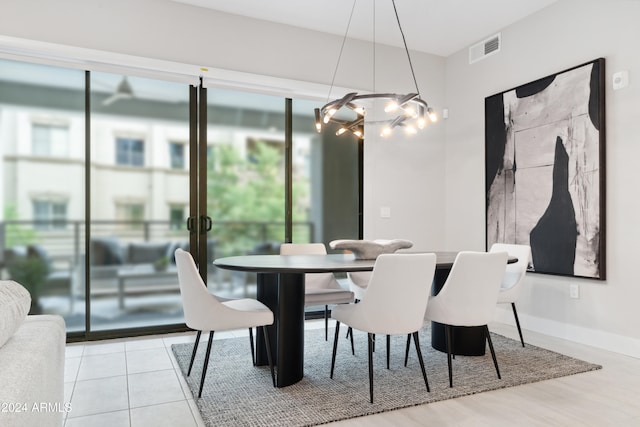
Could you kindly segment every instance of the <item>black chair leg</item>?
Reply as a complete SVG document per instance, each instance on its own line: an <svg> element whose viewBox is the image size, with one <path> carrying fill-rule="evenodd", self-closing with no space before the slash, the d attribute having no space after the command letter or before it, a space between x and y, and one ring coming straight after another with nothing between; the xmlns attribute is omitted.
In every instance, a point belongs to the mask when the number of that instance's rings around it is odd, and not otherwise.
<svg viewBox="0 0 640 427"><path fill-rule="evenodd" d="M420 364L427 391L430 392L430 390L428 382L422 354L419 342L418 332L417 331L413 333L414 342L416 349L417 354ZM410 339L411 335L409 335Z"/></svg>
<svg viewBox="0 0 640 427"><path fill-rule="evenodd" d="M373 403L373 354L374 334L368 333L368 356L369 378L370 399L370 403Z"/></svg>
<svg viewBox="0 0 640 427"><path fill-rule="evenodd" d="M330 377L332 380L333 376L335 363L337 348L338 339L339 335L340 322L336 321L335 334L333 348L332 358L331 365Z"/></svg>
<svg viewBox="0 0 640 427"><path fill-rule="evenodd" d="M498 365L494 349L490 335L489 328L488 330L488 325L484 325L485 331L485 333L489 346L493 361L497 374L498 378L501 379L501 376Z"/></svg>
<svg viewBox="0 0 640 427"><path fill-rule="evenodd" d="M276 381L275 377L273 361L272 362L271 347L270 342L269 333L266 326L262 326L263 334L264 335L266 351L272 379L273 386L276 387Z"/></svg>
<svg viewBox="0 0 640 427"><path fill-rule="evenodd" d="M256 363L254 345L253 332L252 328L249 328L249 335L251 351L253 366L256 366Z"/></svg>
<svg viewBox="0 0 640 427"><path fill-rule="evenodd" d="M446 339L447 354L448 364L448 369L450 388L452 387L452 362L451 358L452 352L452 341L451 326L449 325L445 325Z"/></svg>
<svg viewBox="0 0 640 427"><path fill-rule="evenodd" d="M387 365L387 369L390 369L390 335L386 335L386 347Z"/></svg>
<svg viewBox="0 0 640 427"><path fill-rule="evenodd" d="M194 362L198 346L202 331L197 331L197 334L192 353L190 364L188 370L187 376L191 376L190 375Z"/></svg>
<svg viewBox="0 0 640 427"><path fill-rule="evenodd" d="M411 334L408 334L407 337L407 342L406 346L405 357L404 366L407 367L408 361L409 352L411 340Z"/></svg>
<svg viewBox="0 0 640 427"><path fill-rule="evenodd" d="M328 341L328 305L325 305L324 315L325 325L325 341Z"/></svg>
<svg viewBox="0 0 640 427"><path fill-rule="evenodd" d="M350 327L348 327L347 332L345 338L349 338L349 337L352 333L352 328ZM358 299L354 299L354 303L358 303L359 301Z"/></svg>
<svg viewBox="0 0 640 427"><path fill-rule="evenodd" d="M201 380L199 389L198 398L202 397L201 396L204 383L208 366L211 348L214 334L214 331L210 331L206 352Z"/></svg>
<svg viewBox="0 0 640 427"><path fill-rule="evenodd" d="M516 324L520 338L522 346L523 347L525 347L525 343L524 342L522 333L516 308L515 303L511 303L514 316Z"/></svg>
<svg viewBox="0 0 640 427"><path fill-rule="evenodd" d="M351 346L352 351L352 355L356 355L355 354L354 344L353 331L351 327L349 327L350 334L349 334Z"/></svg>

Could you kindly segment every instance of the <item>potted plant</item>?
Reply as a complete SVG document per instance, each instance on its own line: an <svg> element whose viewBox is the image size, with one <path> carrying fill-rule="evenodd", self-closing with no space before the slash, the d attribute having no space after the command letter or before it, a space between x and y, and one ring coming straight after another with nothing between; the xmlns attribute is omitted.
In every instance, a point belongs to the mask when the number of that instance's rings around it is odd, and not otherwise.
<svg viewBox="0 0 640 427"><path fill-rule="evenodd" d="M11 279L18 283L28 290L31 295L31 308L28 314L39 314L42 312L39 301L39 291L49 273L47 264L42 260L36 257L28 256L24 257L17 257L7 264L7 268Z"/></svg>
<svg viewBox="0 0 640 427"><path fill-rule="evenodd" d="M163 256L165 257L158 258L154 263L154 269L159 272L164 271L168 268L169 261L169 257Z"/></svg>

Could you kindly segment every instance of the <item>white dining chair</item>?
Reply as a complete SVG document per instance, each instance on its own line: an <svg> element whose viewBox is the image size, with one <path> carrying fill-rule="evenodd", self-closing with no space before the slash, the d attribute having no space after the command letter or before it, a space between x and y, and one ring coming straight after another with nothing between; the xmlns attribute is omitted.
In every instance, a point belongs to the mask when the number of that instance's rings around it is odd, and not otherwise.
<svg viewBox="0 0 640 427"><path fill-rule="evenodd" d="M448 277L442 288L436 296L430 296L426 311L426 319L445 325L445 331L449 377L449 385L453 388L452 373L452 327L459 326L483 326L498 378L502 379L500 373L488 327L488 323L492 320L500 287L507 263L508 256L507 252L497 252L491 253L462 251L457 255Z"/></svg>
<svg viewBox="0 0 640 427"><path fill-rule="evenodd" d="M328 340L328 304L341 304L353 302L354 298L354 293L341 287L332 273L307 273L305 276L305 298L304 302L305 306L324 306L325 332L325 340ZM327 255L326 248L323 243L285 243L280 246L280 255Z"/></svg>
<svg viewBox="0 0 640 427"><path fill-rule="evenodd" d="M332 317L336 322L330 377L333 379L340 324L343 323L356 330L367 332L369 369L369 382L370 402L373 403L373 334L412 334L427 391L430 391L419 342L418 331L422 328L431 284L435 270L436 254L420 253L422 254L381 254L376 260L365 298L356 304L338 305L332 311Z"/></svg>
<svg viewBox="0 0 640 427"><path fill-rule="evenodd" d="M175 252L175 256L181 296L183 304L185 322L188 327L198 331L195 342L187 375L189 377L194 362L200 338L202 332L209 332L209 336L198 394L198 398L201 397L209 360L214 332L246 328L261 327L263 331L268 359L273 383L275 388L275 378L271 354L269 335L266 327L273 324L274 318L272 311L262 303L254 299L245 298L243 299L219 300L207 290L190 253L178 248Z"/></svg>
<svg viewBox="0 0 640 427"><path fill-rule="evenodd" d="M529 245L506 244L502 243L495 243L490 247L490 252L507 252L509 255L518 258L517 262L513 263L507 265L498 296L498 303L510 303L511 305L522 346L525 347L523 336L515 304L519 298L524 280L531 258L531 249Z"/></svg>

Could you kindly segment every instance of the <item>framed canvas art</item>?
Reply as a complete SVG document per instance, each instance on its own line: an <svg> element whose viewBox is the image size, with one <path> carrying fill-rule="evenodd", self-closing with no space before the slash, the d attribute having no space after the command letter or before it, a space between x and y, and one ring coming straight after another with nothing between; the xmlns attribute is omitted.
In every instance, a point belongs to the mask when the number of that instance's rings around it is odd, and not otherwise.
<svg viewBox="0 0 640 427"><path fill-rule="evenodd" d="M542 273L604 280L606 276L605 239L605 134L604 57L485 98L485 143L486 233L487 248L496 242L531 245L532 251L531 271Z"/></svg>

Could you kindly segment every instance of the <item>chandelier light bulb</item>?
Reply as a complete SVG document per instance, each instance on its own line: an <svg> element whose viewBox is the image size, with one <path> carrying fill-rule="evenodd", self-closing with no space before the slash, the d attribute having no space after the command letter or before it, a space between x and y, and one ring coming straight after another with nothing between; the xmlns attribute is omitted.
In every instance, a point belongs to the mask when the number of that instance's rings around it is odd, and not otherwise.
<svg viewBox="0 0 640 427"><path fill-rule="evenodd" d="M429 107L428 114L429 118L431 121L432 122L436 122L438 119L437 114L430 108Z"/></svg>
<svg viewBox="0 0 640 427"><path fill-rule="evenodd" d="M409 135L413 135L417 133L417 132L416 128L411 125L407 125L406 127L405 125L405 132Z"/></svg>
<svg viewBox="0 0 640 427"><path fill-rule="evenodd" d="M336 133L337 136L339 136L346 132L347 129L343 127L341 127Z"/></svg>
<svg viewBox="0 0 640 427"><path fill-rule="evenodd" d="M398 107L398 103L395 101L390 101L385 107L384 111L388 113L391 112L396 111Z"/></svg>
<svg viewBox="0 0 640 427"><path fill-rule="evenodd" d="M426 121L424 117L425 116L420 116L417 121L417 125L419 129L424 129L425 125L426 125Z"/></svg>
<svg viewBox="0 0 640 427"><path fill-rule="evenodd" d="M415 109L411 106L409 106L404 109L404 111L406 116L411 118L416 117L417 114Z"/></svg>
<svg viewBox="0 0 640 427"><path fill-rule="evenodd" d="M381 132L381 136L384 137L388 136L392 134L392 130L391 127L387 126L383 128Z"/></svg>

